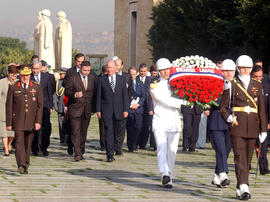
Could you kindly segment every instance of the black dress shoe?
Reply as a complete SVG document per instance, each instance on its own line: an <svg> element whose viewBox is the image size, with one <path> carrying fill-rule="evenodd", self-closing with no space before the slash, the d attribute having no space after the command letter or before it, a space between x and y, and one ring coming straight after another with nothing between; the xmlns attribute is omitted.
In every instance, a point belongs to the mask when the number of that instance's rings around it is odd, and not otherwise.
<svg viewBox="0 0 270 202"><path fill-rule="evenodd" d="M85 160L86 159L82 156L81 155L81 160Z"/></svg>
<svg viewBox="0 0 270 202"><path fill-rule="evenodd" d="M24 174L28 174L28 172L27 168L24 168Z"/></svg>
<svg viewBox="0 0 270 202"><path fill-rule="evenodd" d="M101 147L100 150L103 151L106 149L103 147Z"/></svg>
<svg viewBox="0 0 270 202"><path fill-rule="evenodd" d="M226 186L230 185L230 181L227 179L223 180L220 184L222 185L220 186Z"/></svg>
<svg viewBox="0 0 270 202"><path fill-rule="evenodd" d="M187 148L183 148L182 151L183 153L188 152Z"/></svg>
<svg viewBox="0 0 270 202"><path fill-rule="evenodd" d="M24 174L25 170L26 169L22 166L21 165L18 169L18 171L20 174Z"/></svg>
<svg viewBox="0 0 270 202"><path fill-rule="evenodd" d="M73 155L73 149L72 148L68 148L67 151L67 152L69 155Z"/></svg>
<svg viewBox="0 0 270 202"><path fill-rule="evenodd" d="M269 170L263 170L259 172L261 173L259 174L264 175L269 174L270 172Z"/></svg>
<svg viewBox="0 0 270 202"><path fill-rule="evenodd" d="M144 146L140 146L140 149L145 150L146 150L146 147Z"/></svg>
<svg viewBox="0 0 270 202"><path fill-rule="evenodd" d="M113 162L115 159L113 156L111 157L107 157L107 162Z"/></svg>
<svg viewBox="0 0 270 202"><path fill-rule="evenodd" d="M42 152L44 156L48 156L49 154L47 150L43 150Z"/></svg>
<svg viewBox="0 0 270 202"><path fill-rule="evenodd" d="M128 152L133 153L135 151L133 149L129 149Z"/></svg>
<svg viewBox="0 0 270 202"><path fill-rule="evenodd" d="M78 162L81 160L81 156L75 156L74 159L77 163Z"/></svg>
<svg viewBox="0 0 270 202"><path fill-rule="evenodd" d="M168 176L164 175L162 178L162 184L165 185L169 183L170 181L170 176Z"/></svg>
<svg viewBox="0 0 270 202"><path fill-rule="evenodd" d="M247 200L251 199L251 197L250 193L246 192L245 192L240 196L240 200Z"/></svg>
<svg viewBox="0 0 270 202"><path fill-rule="evenodd" d="M119 156L123 156L123 155L122 151L117 151L116 150L115 155Z"/></svg>
<svg viewBox="0 0 270 202"><path fill-rule="evenodd" d="M5 158L6 157L10 156L10 154L4 154Z"/></svg>

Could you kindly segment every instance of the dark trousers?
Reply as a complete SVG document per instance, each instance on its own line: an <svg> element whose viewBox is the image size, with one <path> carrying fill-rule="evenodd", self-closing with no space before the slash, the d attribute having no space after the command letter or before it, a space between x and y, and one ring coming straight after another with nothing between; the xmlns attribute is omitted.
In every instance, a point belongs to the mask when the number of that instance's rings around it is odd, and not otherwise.
<svg viewBox="0 0 270 202"><path fill-rule="evenodd" d="M100 146L101 148L105 148L105 133L104 124L102 119L99 119L99 130L100 142Z"/></svg>
<svg viewBox="0 0 270 202"><path fill-rule="evenodd" d="M195 149L199 134L199 125L201 117L201 114L183 113L183 147L184 149L195 150Z"/></svg>
<svg viewBox="0 0 270 202"><path fill-rule="evenodd" d="M85 152L85 145L87 134L87 130L90 122L90 118L86 118L83 114L81 117L74 117L70 116L71 126L71 138L74 149L75 156L82 156Z"/></svg>
<svg viewBox="0 0 270 202"><path fill-rule="evenodd" d="M58 119L59 133L60 143L65 143L67 138L65 132L65 128L64 128L66 120L66 114L64 113L58 113Z"/></svg>
<svg viewBox="0 0 270 202"><path fill-rule="evenodd" d="M216 154L216 165L215 172L217 175L223 172L229 173L228 167L228 163L227 162L228 158L231 148L231 141L230 136L228 132L228 130L218 130L214 131L211 131L212 138Z"/></svg>
<svg viewBox="0 0 270 202"><path fill-rule="evenodd" d="M143 121L142 128L140 134L138 138L138 144L140 147L141 148L145 148L147 144L149 137L149 117L148 113L144 113L143 116Z"/></svg>
<svg viewBox="0 0 270 202"><path fill-rule="evenodd" d="M68 150L73 150L73 146L71 138L72 131L71 133L71 123L70 118L68 115L66 121L64 125L65 130L63 131L65 131L65 135L67 138L67 142Z"/></svg>
<svg viewBox="0 0 270 202"><path fill-rule="evenodd" d="M28 169L28 168L30 164L30 154L32 141L34 136L33 132L25 131L15 131L15 155L18 167L22 166Z"/></svg>
<svg viewBox="0 0 270 202"><path fill-rule="evenodd" d="M127 120L127 144L129 151L133 151L136 145L138 136L139 136L142 127L143 119L143 115L138 113L129 113Z"/></svg>
<svg viewBox="0 0 270 202"><path fill-rule="evenodd" d="M249 169L251 162L255 146L256 140L255 138L246 138L235 136L231 136L231 141L234 154L235 171L237 180L237 184L236 188L240 189L239 188L241 184L249 184L249 179L248 181L249 175Z"/></svg>
<svg viewBox="0 0 270 202"><path fill-rule="evenodd" d="M113 156L114 154L115 136L115 134L119 134L120 133L122 120L116 120L114 116L110 119L103 119L105 132L105 140L106 154L108 158Z"/></svg>
<svg viewBox="0 0 270 202"><path fill-rule="evenodd" d="M261 146L259 160L259 165L260 173L265 172L263 171L267 171L269 170L268 163L267 155L268 149L268 143L269 135L267 135L267 137L263 143L261 143ZM259 149L260 142L258 137L256 141L256 145ZM258 159L258 156L257 157Z"/></svg>
<svg viewBox="0 0 270 202"><path fill-rule="evenodd" d="M43 107L42 125L41 128L41 149L42 151L46 151L50 144L50 137L52 128L50 120L50 109L46 107Z"/></svg>
<svg viewBox="0 0 270 202"><path fill-rule="evenodd" d="M152 148L156 149L156 144L155 140L154 133L152 130L152 125L153 115L149 115L149 120L148 118L149 123L148 121L150 136L150 147L154 147Z"/></svg>
<svg viewBox="0 0 270 202"><path fill-rule="evenodd" d="M122 146L124 141L125 135L126 126L127 118L125 118L121 121L120 128L117 133L116 131L114 134L114 148L115 152L122 152Z"/></svg>

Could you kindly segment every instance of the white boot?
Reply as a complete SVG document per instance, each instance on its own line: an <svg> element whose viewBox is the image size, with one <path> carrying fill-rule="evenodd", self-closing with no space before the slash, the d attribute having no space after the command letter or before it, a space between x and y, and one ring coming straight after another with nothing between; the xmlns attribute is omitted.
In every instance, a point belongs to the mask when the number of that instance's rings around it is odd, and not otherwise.
<svg viewBox="0 0 270 202"><path fill-rule="evenodd" d="M226 186L230 184L230 182L226 173L227 172L223 172L219 174L219 179L221 186Z"/></svg>
<svg viewBox="0 0 270 202"><path fill-rule="evenodd" d="M240 187L240 199L243 200L247 200L251 198L251 197L248 186L247 184L241 184Z"/></svg>
<svg viewBox="0 0 270 202"><path fill-rule="evenodd" d="M212 183L211 181L212 184L218 186L216 187L221 187L220 180L219 181L219 177L215 172L212 179Z"/></svg>

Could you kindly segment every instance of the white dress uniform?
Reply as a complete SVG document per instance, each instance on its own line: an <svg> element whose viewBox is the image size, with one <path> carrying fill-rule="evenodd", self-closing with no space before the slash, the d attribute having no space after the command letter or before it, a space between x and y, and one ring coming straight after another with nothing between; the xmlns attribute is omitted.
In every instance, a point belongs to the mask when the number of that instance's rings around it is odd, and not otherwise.
<svg viewBox="0 0 270 202"><path fill-rule="evenodd" d="M172 179L172 174L175 162L176 154L178 147L180 131L181 131L181 121L179 113L180 106L186 103L186 101L182 100L172 97L172 92L169 83L167 79L161 78L159 82L155 84L151 84L150 92L153 100L153 106L154 112L152 126L157 146L157 152L159 172L164 176L170 176L170 179Z"/></svg>

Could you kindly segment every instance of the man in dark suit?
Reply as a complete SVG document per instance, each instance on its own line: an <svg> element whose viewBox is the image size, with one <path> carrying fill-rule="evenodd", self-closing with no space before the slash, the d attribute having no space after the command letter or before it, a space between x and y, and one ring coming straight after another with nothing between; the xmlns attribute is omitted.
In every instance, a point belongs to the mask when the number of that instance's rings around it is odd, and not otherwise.
<svg viewBox="0 0 270 202"><path fill-rule="evenodd" d="M117 155L123 155L122 150L122 145L124 140L126 127L127 122L127 118L124 118L121 123L121 129L120 127L119 137L121 140L120 142L116 140L118 139L115 137L115 141L114 146L116 156ZM123 62L122 60L118 58L119 59L114 60L117 68L116 73L124 78L126 83L128 83L130 76L128 73L123 71L123 66L124 68Z"/></svg>
<svg viewBox="0 0 270 202"><path fill-rule="evenodd" d="M47 74L48 74L48 75L50 79L52 94L54 94L56 90L56 82L54 74L48 72L48 67L49 67L46 61L42 60L40 61L41 63L41 72L43 72Z"/></svg>
<svg viewBox="0 0 270 202"><path fill-rule="evenodd" d="M270 85L265 77L269 77L263 73L263 70L261 66L255 65L252 70L252 77L257 80L261 82L262 82L263 93L265 110L266 117L267 131L267 137L263 143L261 143L261 146L260 155L258 156L259 160L259 166L260 174L264 175L270 173L268 165L267 155L268 149L268 138L270 138L269 134L270 124L270 96ZM259 139L257 138L256 144L259 149Z"/></svg>
<svg viewBox="0 0 270 202"><path fill-rule="evenodd" d="M140 149L146 149L146 146L149 138L150 132L150 128L149 123L151 122L151 118L152 118L149 114L148 105L147 101L149 100L149 89L151 81L151 77L147 76L147 65L143 63L139 65L139 75L137 76L142 83L144 84L145 88L145 100L143 106L144 111L143 116L143 123L142 128L140 134L138 138L138 144L140 147Z"/></svg>
<svg viewBox="0 0 270 202"><path fill-rule="evenodd" d="M71 138L74 148L75 157L75 161L84 160L83 154L85 153L85 144L87 135L87 131L89 124L91 116L94 111L95 100L94 99L96 87L95 81L95 77L92 75L90 75L90 63L87 61L83 61L81 64L81 68L79 73L70 75L66 82L65 89L65 96L67 96L69 100L68 109L71 122L71 126L72 132Z"/></svg>
<svg viewBox="0 0 270 202"><path fill-rule="evenodd" d="M41 143L40 148L43 153L44 156L48 156L49 154L47 150L50 144L50 140L51 130L52 129L50 119L50 115L53 109L53 93L51 84L51 80L48 74L46 73L41 72L41 63L38 61L34 60L32 64L32 71L31 80L33 80L39 82L42 88L43 94L43 114L42 118L41 135ZM33 155L38 155L39 150L38 145L38 134L36 134L33 141L32 145L32 149Z"/></svg>
<svg viewBox="0 0 270 202"><path fill-rule="evenodd" d="M105 133L104 124L102 119L99 119L99 127L100 143L100 150L103 151L105 150ZM100 75L97 78L97 80L101 78L102 76L107 74L107 65L103 65L102 67L102 71Z"/></svg>
<svg viewBox="0 0 270 202"><path fill-rule="evenodd" d="M65 87L65 84L68 79L70 75L75 74L76 74L80 71L81 65L82 62L85 61L85 57L84 54L80 53L76 54L74 58L75 60L75 66L71 68L70 68L67 70L65 78L63 82L63 87ZM90 73L91 74L96 77L96 74L95 73L91 68Z"/></svg>
<svg viewBox="0 0 270 202"><path fill-rule="evenodd" d="M192 107L184 106L185 105L181 106L181 112L183 115L183 147L182 151L185 152L188 150L189 152L193 152L195 151L196 143L198 139L199 133L199 125L202 111L200 107L201 106L195 105L191 108Z"/></svg>
<svg viewBox="0 0 270 202"><path fill-rule="evenodd" d="M29 66L22 64L20 72L20 80L11 84L9 87L6 103L6 125L8 131L15 130L15 155L17 163L19 173L24 174L28 173L28 168L30 164L30 157L31 145L34 135L34 130L39 130L41 126L43 103L43 98L41 86L40 87L39 83L30 81L31 70Z"/></svg>
<svg viewBox="0 0 270 202"><path fill-rule="evenodd" d="M114 144L115 140L119 145L122 141L123 143L122 137L120 133L121 123L124 118L127 118L129 106L128 105L128 95L126 83L123 77L117 74L116 73L116 65L114 61L110 60L107 64L107 70L108 74L101 77L98 81L97 91L96 108L98 118L102 118L104 123L105 128L106 150L107 157L107 161L110 162L114 161ZM115 133L115 138L113 137ZM121 147L122 150L122 144Z"/></svg>

